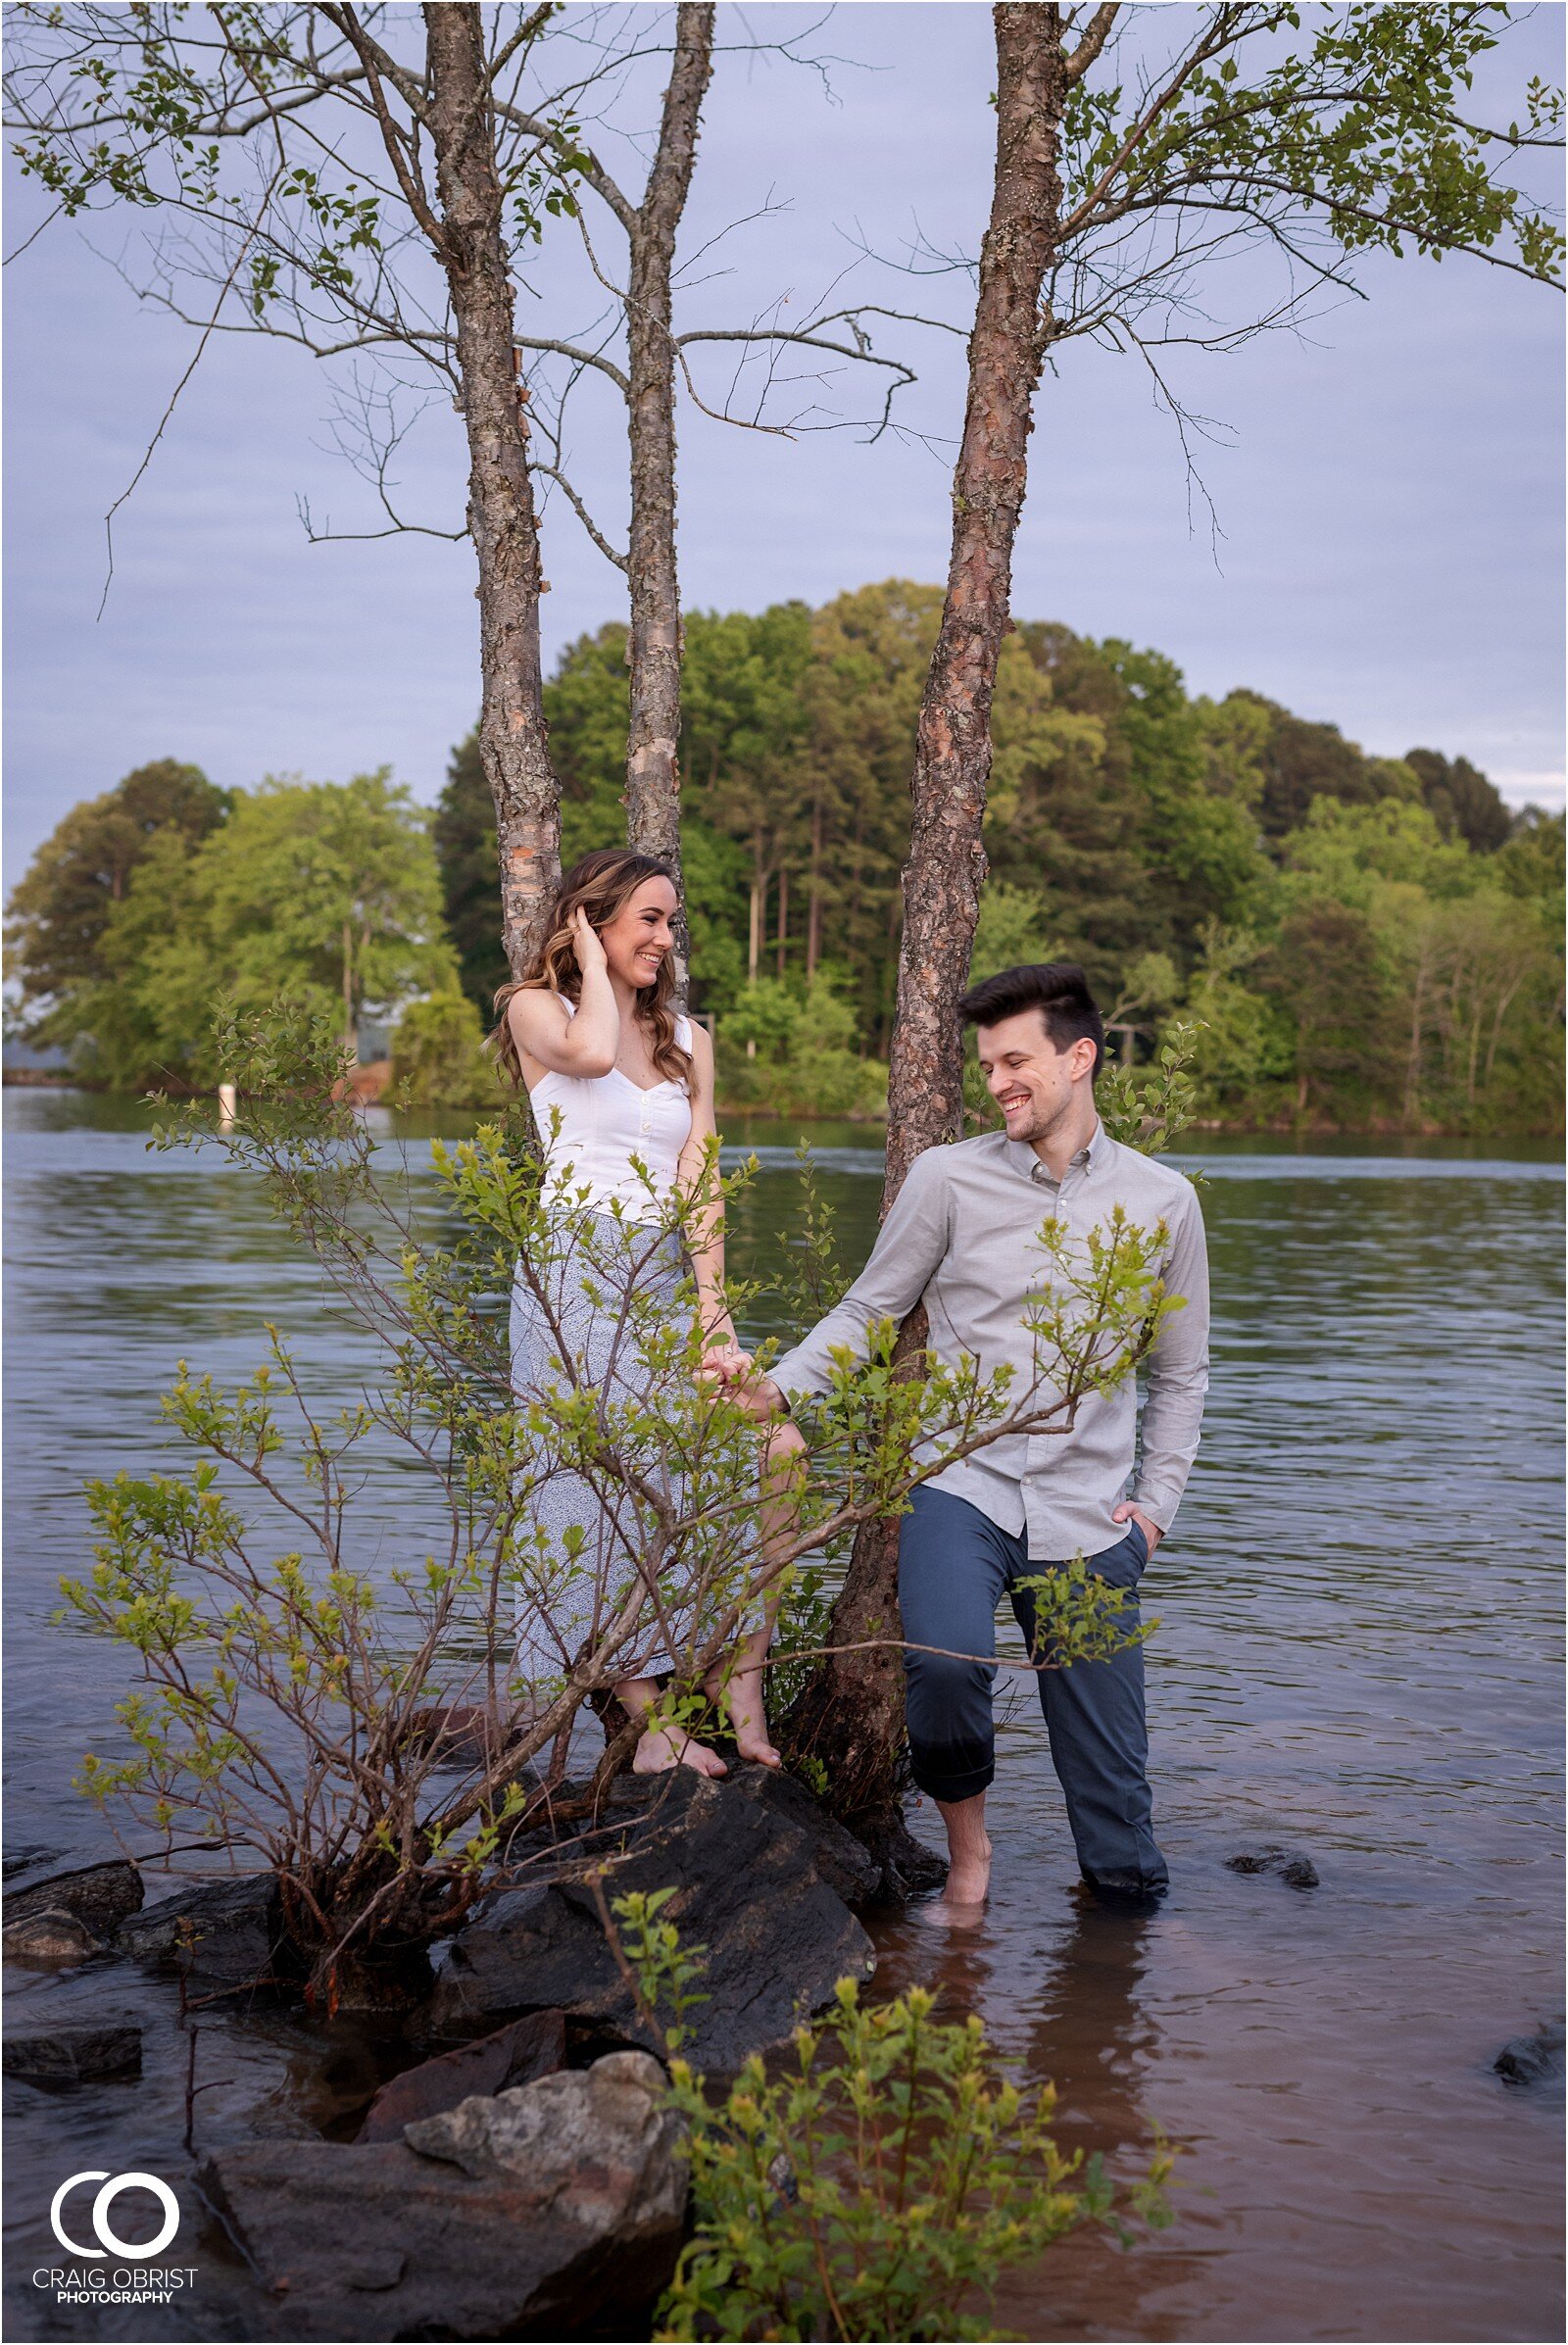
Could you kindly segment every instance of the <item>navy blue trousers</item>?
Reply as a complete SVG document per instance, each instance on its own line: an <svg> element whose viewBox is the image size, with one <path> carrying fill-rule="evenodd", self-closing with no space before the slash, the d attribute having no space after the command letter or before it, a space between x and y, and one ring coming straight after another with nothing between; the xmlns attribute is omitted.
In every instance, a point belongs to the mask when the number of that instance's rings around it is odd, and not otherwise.
<svg viewBox="0 0 1568 2345"><path fill-rule="evenodd" d="M1148 1889L1164 1884L1168 1870L1152 1834L1142 1645L1132 1646L1109 1660L1043 1670L1037 1679L1054 1766L1060 1783L1081 1869L1088 1879ZM1031 1654L1037 1649L1033 1592L1016 1584L1051 1567L1028 1558L1025 1539L1007 1534L970 1503L947 1491L926 1487L915 1491L901 1533L899 1586L904 1634L911 1644L939 1647L954 1655L993 1656L998 1604L1006 1592ZM914 1781L939 1801L959 1802L988 1788L995 1773L992 1664L913 1650L906 1652L906 1717ZM1088 1560L1096 1575L1128 1590L1123 1616L1128 1628L1138 1625L1137 1587L1148 1559L1145 1533L1133 1522L1122 1541Z"/></svg>

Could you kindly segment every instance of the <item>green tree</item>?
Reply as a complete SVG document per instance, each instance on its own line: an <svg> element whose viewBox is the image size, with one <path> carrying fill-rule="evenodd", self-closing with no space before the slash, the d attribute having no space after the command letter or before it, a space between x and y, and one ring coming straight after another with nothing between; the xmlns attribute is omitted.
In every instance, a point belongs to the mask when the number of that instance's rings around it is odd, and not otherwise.
<svg viewBox="0 0 1568 2345"><path fill-rule="evenodd" d="M200 857L199 885L215 939L220 940L242 999L257 1001L269 990L299 983L339 1000L345 1047L352 1047L358 1015L366 1002L387 1005L448 973L451 963L427 813L382 769L337 785L270 780L238 802L229 822Z"/></svg>
<svg viewBox="0 0 1568 2345"><path fill-rule="evenodd" d="M395 1099L416 1107L487 1107L494 1113L500 1110L504 1099L496 1062L485 1049L485 1029L474 1003L457 986L446 986L405 1006L392 1037L392 1088Z"/></svg>
<svg viewBox="0 0 1568 2345"><path fill-rule="evenodd" d="M1336 1121L1354 1122L1356 1103L1385 1104L1396 1067L1391 1029L1392 980L1376 926L1367 911L1326 896L1314 896L1286 917L1267 968L1266 983L1296 1028L1294 1062L1298 1085L1296 1111L1299 1118L1324 1113Z"/></svg>
<svg viewBox="0 0 1568 2345"><path fill-rule="evenodd" d="M1417 775L1423 798L1446 836L1459 836L1478 854L1493 854L1505 844L1512 828L1512 815L1494 785L1465 757L1450 759L1434 751L1419 748L1408 751L1402 762Z"/></svg>
<svg viewBox="0 0 1568 2345"><path fill-rule="evenodd" d="M253 793L238 793L225 823L194 848L172 826L158 834L112 913L102 940L103 978L68 996L58 1014L62 1025L82 1039L91 1071L117 1087L167 1081L203 1085L216 1079L214 1015L221 995L257 1011L281 994L334 1015L350 1048L360 1009L368 1002L387 1006L451 977L454 957L441 923L440 890L426 813L380 771L340 785L270 781Z"/></svg>
<svg viewBox="0 0 1568 2345"><path fill-rule="evenodd" d="M453 750L445 785L434 809L430 831L440 879L444 918L457 956L461 988L483 1019L490 1018L495 991L509 976L497 905L494 805L479 750L477 732L471 733Z"/></svg>
<svg viewBox="0 0 1568 2345"><path fill-rule="evenodd" d="M132 874L164 832L190 843L202 840L222 821L232 803L231 794L216 788L196 766L166 758L136 768L106 794L74 806L39 849L11 896L7 933L11 972L19 979L24 1002L40 1002L101 979L106 973L101 947L114 905L123 902Z"/></svg>

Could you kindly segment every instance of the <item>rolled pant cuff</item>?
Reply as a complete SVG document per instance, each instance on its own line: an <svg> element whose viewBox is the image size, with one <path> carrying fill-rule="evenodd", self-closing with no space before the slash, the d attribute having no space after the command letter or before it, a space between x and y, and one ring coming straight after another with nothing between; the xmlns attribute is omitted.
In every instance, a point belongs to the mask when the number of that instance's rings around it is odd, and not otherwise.
<svg viewBox="0 0 1568 2345"><path fill-rule="evenodd" d="M957 1771L933 1762L911 1747L910 1765L913 1782L920 1791L941 1802L955 1804L976 1796L988 1789L995 1778L995 1763L993 1758Z"/></svg>

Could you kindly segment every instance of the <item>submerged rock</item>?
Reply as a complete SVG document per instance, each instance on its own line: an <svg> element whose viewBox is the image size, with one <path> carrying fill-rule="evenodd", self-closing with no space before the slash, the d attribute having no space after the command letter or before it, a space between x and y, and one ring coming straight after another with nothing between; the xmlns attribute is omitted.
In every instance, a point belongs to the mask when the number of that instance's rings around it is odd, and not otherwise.
<svg viewBox="0 0 1568 2345"><path fill-rule="evenodd" d="M279 1890L275 1877L268 1874L197 1882L122 1923L115 1939L117 1950L142 1962L185 1965L189 1985L204 1993L271 1982L273 1956L282 1939Z"/></svg>
<svg viewBox="0 0 1568 2345"><path fill-rule="evenodd" d="M1255 1850L1241 1852L1225 1860L1228 1869L1243 1875L1273 1873L1294 1888L1308 1889L1320 1886L1320 1878L1311 1859L1300 1852L1293 1852L1277 1844L1267 1844Z"/></svg>
<svg viewBox="0 0 1568 2345"><path fill-rule="evenodd" d="M390 2079L375 2095L355 2139L362 2143L403 2139L405 2125L436 2116L474 2096L493 2095L552 2074L565 2067L566 2047L564 2014L554 2010L534 2013L469 2044L407 2070Z"/></svg>
<svg viewBox="0 0 1568 2345"><path fill-rule="evenodd" d="M140 2027L127 2024L89 2027L63 2027L53 2030L7 2036L0 2050L0 2062L5 2072L36 2081L71 2082L124 2073L140 2067L142 2040Z"/></svg>
<svg viewBox="0 0 1568 2345"><path fill-rule="evenodd" d="M734 2071L750 2054L784 2040L799 2021L828 2004L840 1977L867 1978L876 1967L872 1943L840 1895L819 1877L811 1839L765 1799L682 1769L661 1779L658 1800L629 1814L621 1854L612 1847L489 1898L458 1936L439 1951L428 2026L437 2037L472 2034L521 2011L557 2007L612 2042L649 2043L650 2037L605 1934L591 1877L601 1869L606 1905L630 1891L674 1890L660 1917L675 1925L687 1949L705 1948L702 1987L708 1998L687 2015L686 2057L713 2072Z"/></svg>
<svg viewBox="0 0 1568 2345"><path fill-rule="evenodd" d="M266 2286L279 2299L278 2332L291 2340L484 2339L524 2334L560 2336L614 2321L614 2335L647 2334L647 2310L669 2278L684 2227L687 2180L678 2120L668 2111L658 2062L633 2052L492 2097L481 2096L409 2128L410 2142L356 2145L251 2143L216 2154L198 2177Z"/></svg>
<svg viewBox="0 0 1568 2345"><path fill-rule="evenodd" d="M6 1928L50 1910L74 1916L96 1941L110 1941L121 1924L142 1907L145 1892L139 1868L127 1861L117 1860L69 1871L6 1893L0 1911Z"/></svg>
<svg viewBox="0 0 1568 2345"><path fill-rule="evenodd" d="M7 1849L0 1858L0 1881L9 1881L21 1874L29 1871L46 1861L55 1852L44 1844L20 1844Z"/></svg>
<svg viewBox="0 0 1568 2345"><path fill-rule="evenodd" d="M1534 2035L1514 2038L1504 2045L1493 2063L1494 2070L1505 2083L1516 2088L1560 2085L1564 2080L1565 2058L1565 2030L1563 2021L1540 2024Z"/></svg>

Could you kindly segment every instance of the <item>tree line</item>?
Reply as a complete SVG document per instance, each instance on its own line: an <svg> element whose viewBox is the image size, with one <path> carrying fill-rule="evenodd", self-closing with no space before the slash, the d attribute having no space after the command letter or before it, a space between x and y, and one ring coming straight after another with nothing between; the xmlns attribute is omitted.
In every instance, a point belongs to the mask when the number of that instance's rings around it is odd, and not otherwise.
<svg viewBox="0 0 1568 2345"><path fill-rule="evenodd" d="M1149 1059L1178 1023L1193 1023L1200 1113L1210 1122L1464 1131L1555 1129L1561 1114L1563 821L1532 809L1515 816L1473 763L1419 747L1386 759L1249 690L1195 698L1165 656L1026 620L1003 644L993 714L994 761L983 841L989 863L971 966L976 975L1020 959L1079 958L1089 971L1123 1059ZM398 1071L425 1103L483 1104L495 1092L478 1046L507 964L495 916L493 819L476 735L468 735L431 810L376 773L338 786L280 781L227 794L173 759L142 768L63 818L11 898L12 963L40 1038L71 1044L85 1076L119 1089L210 1084L217 995L255 1009L283 990L335 1017L351 1044L364 1008L398 1019ZM714 1019L727 1103L800 1114L876 1114L883 1110L900 945L900 875L915 717L941 604L941 590L892 580L808 607L688 615L684 623L683 829L694 1006ZM567 647L544 691L566 858L620 837L628 679L625 628L611 624Z"/></svg>
<svg viewBox="0 0 1568 2345"><path fill-rule="evenodd" d="M1369 757L1331 723L1308 721L1250 689L1216 700L1189 695L1172 660L1118 640L1095 643L1054 622L1022 621L1002 645L992 715L993 762L983 837L988 865L971 966L977 975L1024 958L1083 961L1126 1058L1149 1058L1176 1022L1194 1021L1201 1113L1212 1122L1434 1130L1556 1128L1561 1061L1563 825L1534 810L1516 816L1471 762L1417 746L1398 758ZM842 595L816 611L795 602L753 613L689 613L684 624L683 818L695 1005L714 1015L729 1099L809 1113L876 1111L895 1013L913 730L943 600L939 588L893 581ZM611 624L567 648L544 693L567 857L619 837L627 695L624 628ZM466 992L482 1012L506 971L494 928L488 800L475 739L457 750L433 826L447 916Z"/></svg>

